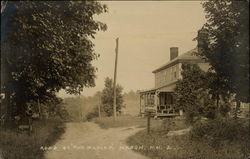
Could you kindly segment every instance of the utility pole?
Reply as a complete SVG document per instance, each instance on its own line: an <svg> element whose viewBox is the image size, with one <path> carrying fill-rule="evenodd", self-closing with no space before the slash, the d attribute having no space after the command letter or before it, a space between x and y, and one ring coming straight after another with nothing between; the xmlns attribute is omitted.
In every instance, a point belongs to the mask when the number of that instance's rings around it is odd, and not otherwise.
<svg viewBox="0 0 250 159"><path fill-rule="evenodd" d="M113 107L113 110L114 120L116 120L116 78L117 70L118 56L118 50L119 42L119 38L116 38L116 46L115 51L116 55L115 58L115 63L114 76L114 80L113 84L114 92Z"/></svg>
<svg viewBox="0 0 250 159"><path fill-rule="evenodd" d="M101 98L99 99L98 110L98 115L100 119L101 117Z"/></svg>
<svg viewBox="0 0 250 159"><path fill-rule="evenodd" d="M82 108L81 97L81 93L79 89L79 103L80 101L79 106L79 117L80 123L83 119L83 115ZM84 106L84 103L83 104Z"/></svg>

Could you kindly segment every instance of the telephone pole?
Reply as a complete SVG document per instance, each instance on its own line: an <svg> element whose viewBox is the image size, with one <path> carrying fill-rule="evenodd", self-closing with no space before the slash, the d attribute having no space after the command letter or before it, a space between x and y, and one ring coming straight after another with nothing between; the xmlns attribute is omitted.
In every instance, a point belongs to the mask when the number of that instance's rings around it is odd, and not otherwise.
<svg viewBox="0 0 250 159"><path fill-rule="evenodd" d="M101 96L99 99L98 110L98 114L100 120L101 117Z"/></svg>
<svg viewBox="0 0 250 159"><path fill-rule="evenodd" d="M119 38L116 38L116 45L115 52L116 54L115 59L115 63L114 76L114 80L113 84L114 92L113 107L113 110L114 120L116 120L116 80L117 70L118 56L118 50L119 42Z"/></svg>
<svg viewBox="0 0 250 159"><path fill-rule="evenodd" d="M79 89L79 103L80 101L79 106L79 120L80 122L83 121L83 109L82 111L83 107L81 102L81 92ZM83 103L84 106L85 103ZM84 98L83 101L84 102Z"/></svg>

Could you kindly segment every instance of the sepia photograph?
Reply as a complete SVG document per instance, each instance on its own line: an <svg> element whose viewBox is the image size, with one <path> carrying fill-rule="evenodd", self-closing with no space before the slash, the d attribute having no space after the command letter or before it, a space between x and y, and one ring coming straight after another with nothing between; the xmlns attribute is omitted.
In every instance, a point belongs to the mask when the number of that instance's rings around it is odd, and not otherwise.
<svg viewBox="0 0 250 159"><path fill-rule="evenodd" d="M6 1L1 1L1 63L0 128L0 159L250 159L250 103L249 70L249 0L113 0L37 1L26 0L20 1Z"/></svg>

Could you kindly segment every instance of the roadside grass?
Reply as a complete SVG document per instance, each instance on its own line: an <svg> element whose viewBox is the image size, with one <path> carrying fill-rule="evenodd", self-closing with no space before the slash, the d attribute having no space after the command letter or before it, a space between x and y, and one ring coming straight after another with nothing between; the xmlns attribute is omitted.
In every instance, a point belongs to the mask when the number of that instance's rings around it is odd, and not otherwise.
<svg viewBox="0 0 250 159"><path fill-rule="evenodd" d="M144 147L140 149L133 149L136 151L153 159L242 159L243 155L240 152L240 148L234 145L226 145L217 151L210 146L206 143L202 142L195 142L190 140L188 135L184 135L171 137L168 137L158 133L153 133L149 135L148 135L145 130L139 132L133 136L129 137L127 142L130 146L137 147Z"/></svg>
<svg viewBox="0 0 250 159"><path fill-rule="evenodd" d="M41 149L42 145L47 147L53 145L60 137L64 132L64 123L58 119L48 119L50 120L40 121L35 121L33 124L33 131L31 135L29 135L25 132L19 133L13 130L0 130L0 148L2 152L2 155L3 159L43 159L44 157L44 153L45 151Z"/></svg>
<svg viewBox="0 0 250 159"><path fill-rule="evenodd" d="M105 129L109 128L126 127L135 126L142 127L142 128L146 127L147 123L147 119L145 118L137 117L128 115L124 115L122 116L118 116L116 121L114 121L113 117L103 117L99 119L100 118L95 118L92 120L100 126L100 127ZM162 123L162 121L161 120L157 120L151 119L151 126L154 127L159 127Z"/></svg>
<svg viewBox="0 0 250 159"><path fill-rule="evenodd" d="M247 158L242 151L242 146L240 142L231 142L223 141L220 146L216 148L212 146L205 140L193 140L189 134L182 135L178 136L167 136L168 131L173 130L177 130L185 127L185 122L183 122L172 126L169 124L171 126L166 128L161 126L152 130L151 134L147 134L146 130L143 130L128 138L127 142L129 146L133 147L133 150L149 157L152 159L242 159ZM173 121L168 121L166 122L170 123Z"/></svg>

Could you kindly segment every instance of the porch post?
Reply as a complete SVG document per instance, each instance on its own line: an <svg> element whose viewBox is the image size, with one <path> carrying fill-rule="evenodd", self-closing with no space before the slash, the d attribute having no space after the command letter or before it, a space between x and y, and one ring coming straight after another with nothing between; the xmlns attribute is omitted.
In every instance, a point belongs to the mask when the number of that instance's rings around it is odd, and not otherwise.
<svg viewBox="0 0 250 159"><path fill-rule="evenodd" d="M181 108L179 111L180 116L184 115L183 114L183 110Z"/></svg>
<svg viewBox="0 0 250 159"><path fill-rule="evenodd" d="M155 104L156 108L155 109L157 114L157 108L159 104L158 101L159 103L159 98L158 93L160 92L156 91L154 96Z"/></svg>

